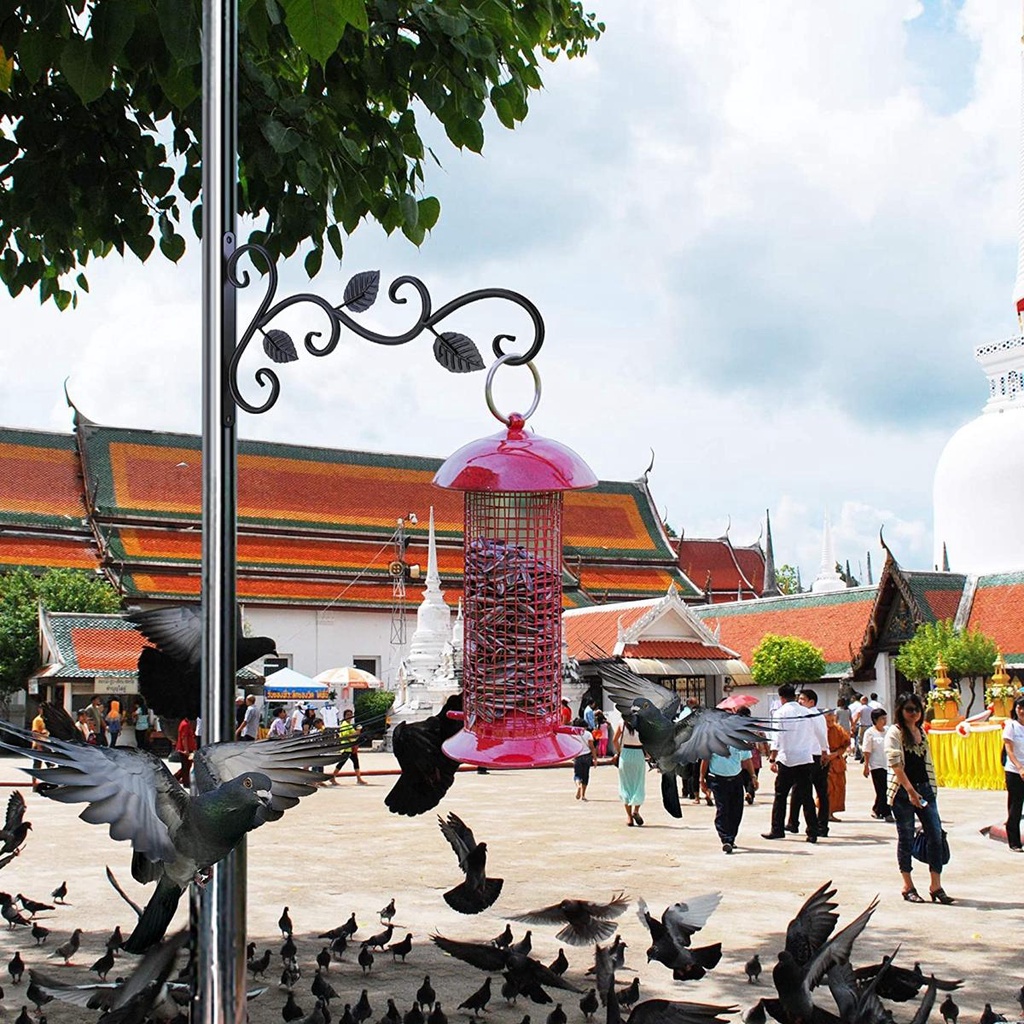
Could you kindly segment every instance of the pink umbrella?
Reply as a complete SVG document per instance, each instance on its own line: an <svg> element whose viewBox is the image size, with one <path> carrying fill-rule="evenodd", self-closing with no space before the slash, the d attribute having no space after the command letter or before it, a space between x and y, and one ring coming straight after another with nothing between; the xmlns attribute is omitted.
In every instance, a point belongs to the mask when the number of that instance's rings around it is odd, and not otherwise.
<svg viewBox="0 0 1024 1024"><path fill-rule="evenodd" d="M748 707L759 703L759 698L755 696L747 694L737 694L728 696L716 705L717 709L727 710L737 710L743 707Z"/></svg>

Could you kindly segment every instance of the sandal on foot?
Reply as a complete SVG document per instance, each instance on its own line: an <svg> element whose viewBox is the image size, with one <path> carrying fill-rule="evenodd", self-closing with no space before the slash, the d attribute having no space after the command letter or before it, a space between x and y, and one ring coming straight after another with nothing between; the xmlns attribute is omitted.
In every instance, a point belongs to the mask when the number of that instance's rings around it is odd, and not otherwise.
<svg viewBox="0 0 1024 1024"><path fill-rule="evenodd" d="M930 892L930 896L933 903L937 902L945 905L949 905L955 902L954 898L948 896L942 887L938 889Z"/></svg>
<svg viewBox="0 0 1024 1024"><path fill-rule="evenodd" d="M913 903L924 903L924 900L917 891L915 887L902 892L902 896L905 901Z"/></svg>
<svg viewBox="0 0 1024 1024"><path fill-rule="evenodd" d="M634 813L633 818L634 823L639 826L643 826L644 822L643 818L638 813Z"/></svg>

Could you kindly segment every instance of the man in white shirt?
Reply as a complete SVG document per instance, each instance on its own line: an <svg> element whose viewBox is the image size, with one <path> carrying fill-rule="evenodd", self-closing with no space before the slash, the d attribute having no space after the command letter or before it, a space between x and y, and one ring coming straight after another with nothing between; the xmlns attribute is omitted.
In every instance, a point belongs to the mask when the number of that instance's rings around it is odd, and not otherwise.
<svg viewBox="0 0 1024 1024"><path fill-rule="evenodd" d="M788 798L791 790L796 790L795 797L799 805L803 807L807 830L806 842L817 843L817 813L814 805L811 777L814 756L821 753L821 746L812 721L814 713L797 703L795 687L787 683L777 688L781 705L772 719L773 730L770 745L769 762L771 771L776 773L775 790L770 831L761 835L767 839L784 839L786 834L784 828Z"/></svg>
<svg viewBox="0 0 1024 1024"><path fill-rule="evenodd" d="M303 730L304 713L304 709L301 703L297 703L293 709L288 724L288 734L292 736L301 735Z"/></svg>
<svg viewBox="0 0 1024 1024"><path fill-rule="evenodd" d="M828 745L827 724L824 715L817 711L817 691L804 687L798 694L796 700L804 708L814 712L815 716L811 720L819 750L814 753L811 780L812 789L817 798L817 835L828 836L830 812L828 792L828 763L823 761L823 756L828 753ZM795 788L790 802L789 815L785 830L796 834L799 830L799 818L800 806Z"/></svg>
<svg viewBox="0 0 1024 1024"><path fill-rule="evenodd" d="M327 704L321 710L321 715L325 729L336 729L339 725L339 715L337 706L332 704Z"/></svg>
<svg viewBox="0 0 1024 1024"><path fill-rule="evenodd" d="M858 751L858 760L862 760L863 755L862 750L863 741L867 732L872 726L871 713L878 707L882 707L876 701L872 702L867 696L862 695L860 702L853 710L856 716L857 733L856 738L856 747Z"/></svg>

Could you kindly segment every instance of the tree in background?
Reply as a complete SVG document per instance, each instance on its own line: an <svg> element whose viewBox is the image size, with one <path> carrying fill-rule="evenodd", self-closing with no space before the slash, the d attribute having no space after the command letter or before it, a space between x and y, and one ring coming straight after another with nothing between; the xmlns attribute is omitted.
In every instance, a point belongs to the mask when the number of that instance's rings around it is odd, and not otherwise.
<svg viewBox="0 0 1024 1024"><path fill-rule="evenodd" d="M527 116L529 93L541 89L540 61L582 55L605 27L576 0L315 0L243 0L239 5L238 211L260 223L247 240L264 245L274 259L312 242L304 267L311 278L319 271L327 245L340 260L346 236L366 217L420 245L441 212L438 199L424 194L426 149L416 115L436 117L453 146L479 153L484 146L484 116L489 107L503 126L512 129ZM28 0L0 4L0 279L13 296L38 284L40 301L52 299L61 310L77 303L78 291L63 278L76 272L77 289L89 291L83 269L90 258L129 250L144 262L158 245L164 257L177 262L187 248L181 224L189 209L197 236L201 225L201 0Z"/></svg>
<svg viewBox="0 0 1024 1024"><path fill-rule="evenodd" d="M40 664L38 611L40 604L52 612L90 612L111 613L121 610L121 599L112 586L104 579L83 571L68 569L51 569L40 575L21 569L0 574L0 699L25 686L27 677Z"/></svg>
<svg viewBox="0 0 1024 1024"><path fill-rule="evenodd" d="M921 684L933 677L940 654L948 666L946 652L954 632L951 619L924 623L918 626L913 637L902 645L894 661L895 666L908 680Z"/></svg>
<svg viewBox="0 0 1024 1024"><path fill-rule="evenodd" d="M798 569L788 564L783 564L776 569L776 582L782 594L796 594L802 592L800 585Z"/></svg>
<svg viewBox="0 0 1024 1024"><path fill-rule="evenodd" d="M362 743L367 744L384 736L387 729L387 715L395 701L395 693L387 690L365 689L357 692L354 701L354 722L362 728Z"/></svg>
<svg viewBox="0 0 1024 1024"><path fill-rule="evenodd" d="M808 683L820 678L824 674L825 664L822 650L804 639L794 636L781 636L767 633L752 653L751 672L755 683L762 686L777 687L785 683Z"/></svg>
<svg viewBox="0 0 1024 1024"><path fill-rule="evenodd" d="M951 675L960 680L967 679L970 687L970 698L964 714L969 716L976 698L976 689L978 680L991 676L998 653L997 646L992 638L978 630L956 630L945 653Z"/></svg>

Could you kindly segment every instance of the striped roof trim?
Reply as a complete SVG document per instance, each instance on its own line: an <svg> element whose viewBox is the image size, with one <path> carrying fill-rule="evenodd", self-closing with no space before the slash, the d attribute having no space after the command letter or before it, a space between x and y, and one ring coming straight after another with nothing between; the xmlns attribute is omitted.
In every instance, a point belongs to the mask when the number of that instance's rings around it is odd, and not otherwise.
<svg viewBox="0 0 1024 1024"><path fill-rule="evenodd" d="M100 569L100 560L96 550L89 540L70 537L52 537L35 535L27 533L10 533L6 532L0 533L0 568L5 569L25 568L30 570L65 567L93 571Z"/></svg>
<svg viewBox="0 0 1024 1024"><path fill-rule="evenodd" d="M730 660L734 658L734 653L718 646L706 644L698 641L672 640L641 640L637 643L625 644L622 653L622 658L675 660L679 659Z"/></svg>
<svg viewBox="0 0 1024 1024"><path fill-rule="evenodd" d="M695 597L698 593L690 581L680 572L672 567L626 566L584 564L576 571L582 587L596 599L610 599L614 600L637 599L639 595L663 596L671 588L677 588L684 599Z"/></svg>
<svg viewBox="0 0 1024 1024"><path fill-rule="evenodd" d="M749 664L754 649L767 633L798 636L821 648L826 662L826 676L845 675L850 669L851 649L858 651L874 605L877 586L844 589L833 593L792 595L694 608L693 613L711 629L720 628L720 643L737 651L741 660Z"/></svg>

